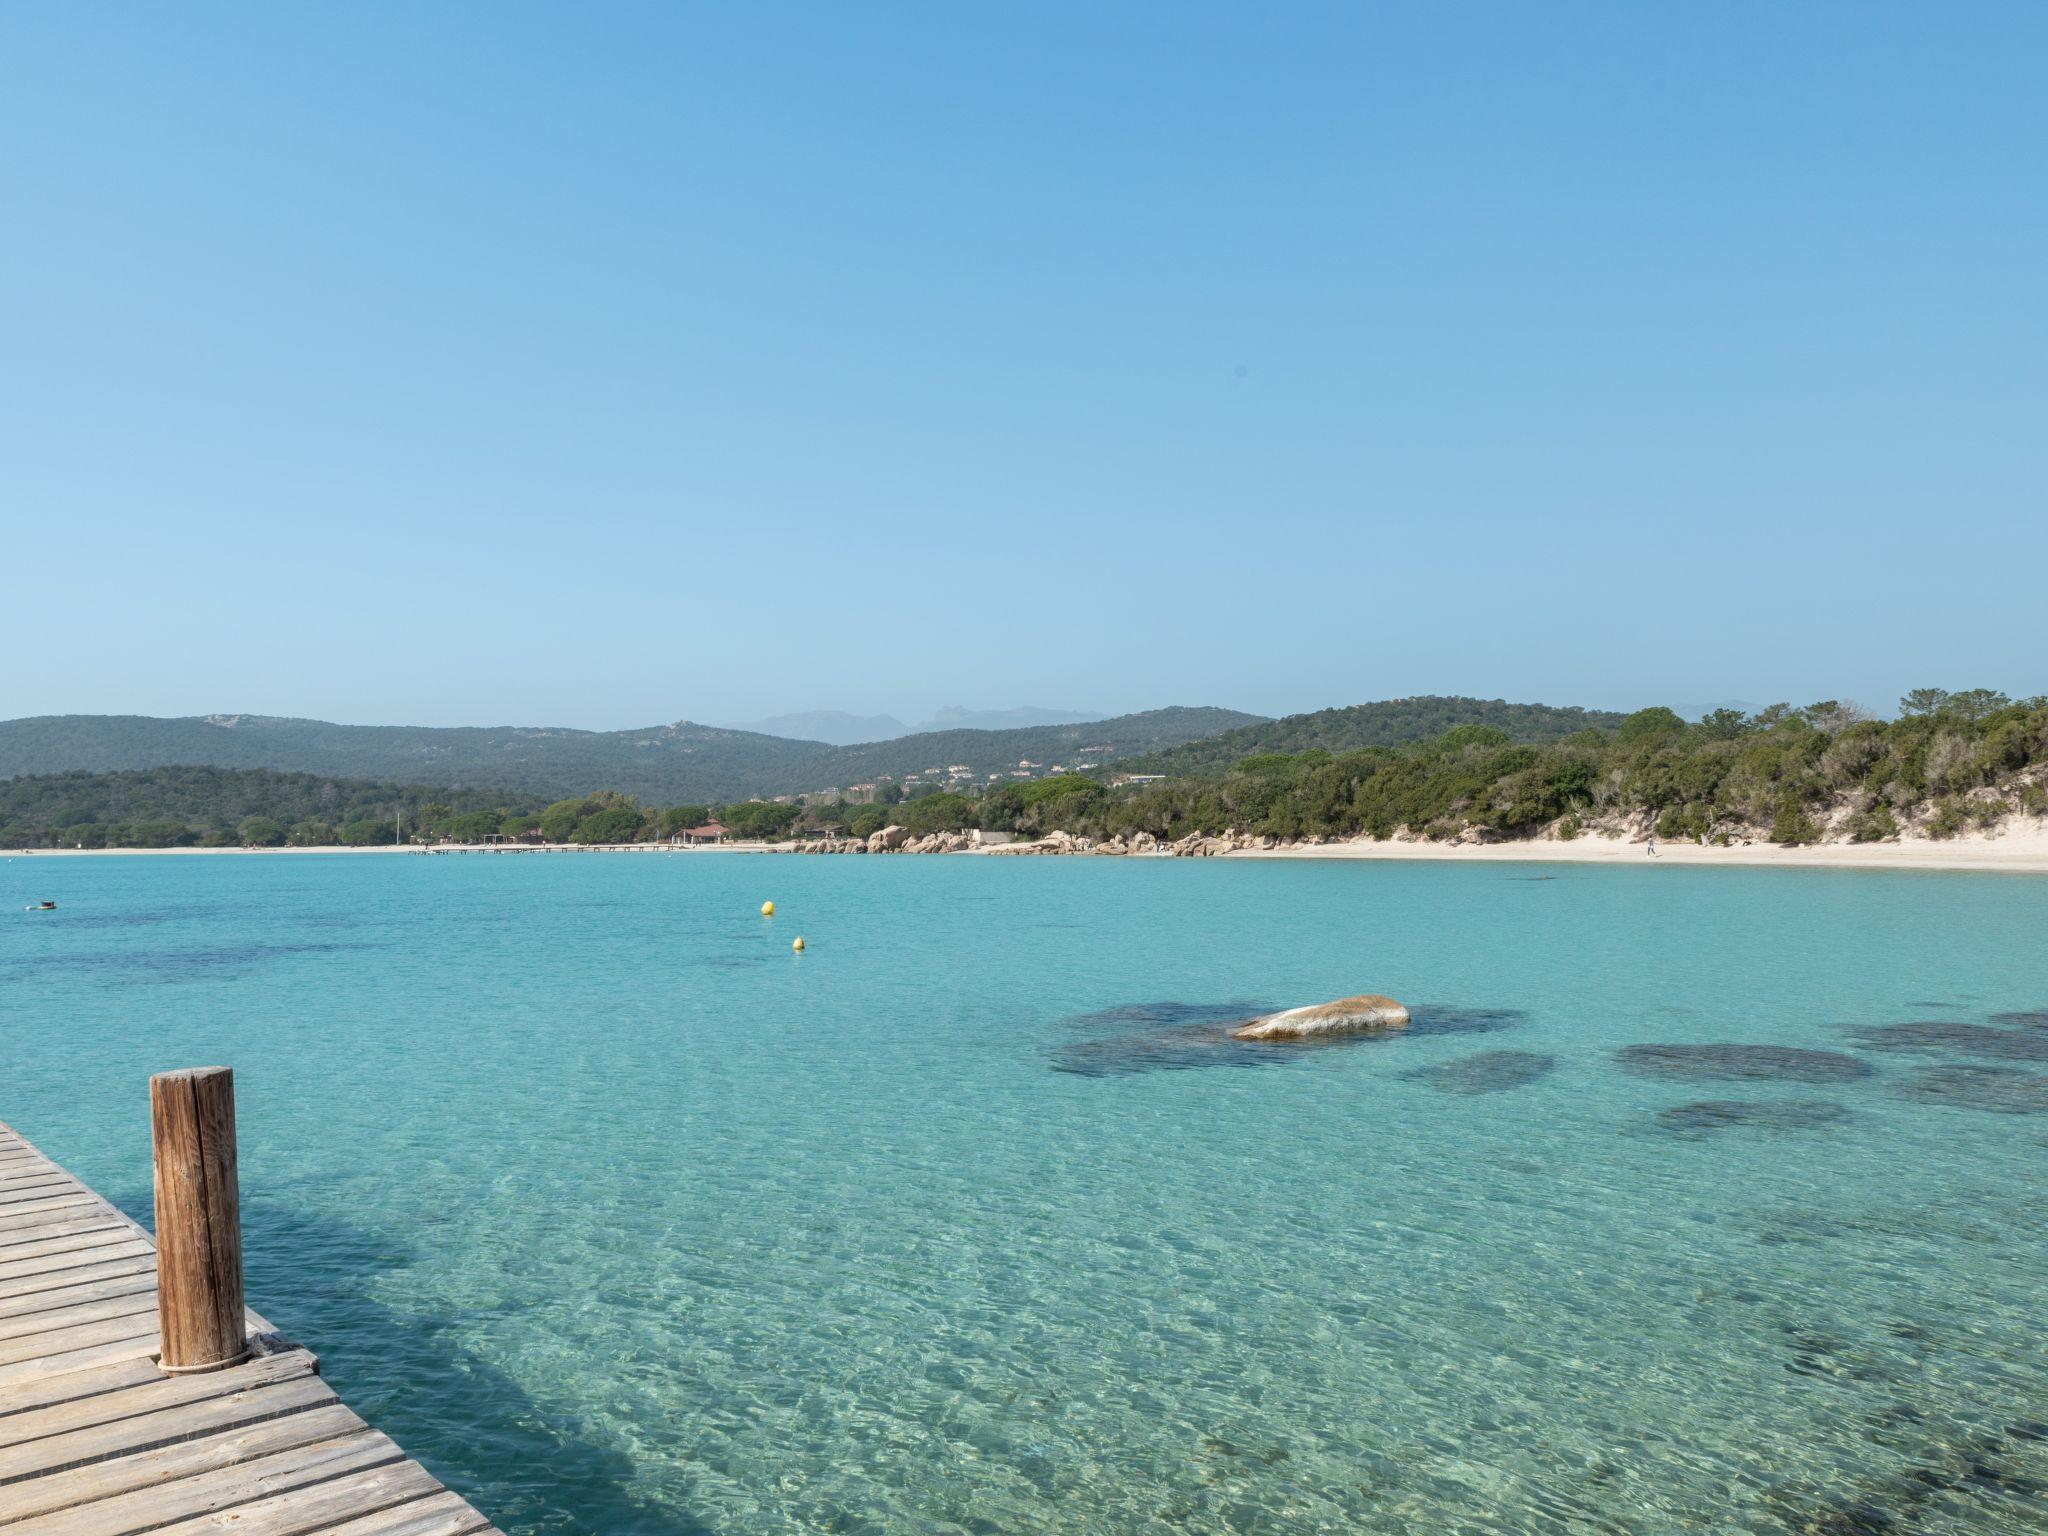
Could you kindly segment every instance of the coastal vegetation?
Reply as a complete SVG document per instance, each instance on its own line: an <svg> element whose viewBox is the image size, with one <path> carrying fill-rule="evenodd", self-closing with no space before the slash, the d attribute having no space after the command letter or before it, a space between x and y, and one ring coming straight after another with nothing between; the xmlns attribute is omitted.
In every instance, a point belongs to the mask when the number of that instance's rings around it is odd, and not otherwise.
<svg viewBox="0 0 2048 1536"><path fill-rule="evenodd" d="M495 832L507 817L541 809L541 802L531 798L291 773L184 766L109 773L74 772L0 780L0 847L111 847L381 845L431 824L453 835L481 828Z"/></svg>
<svg viewBox="0 0 2048 1536"><path fill-rule="evenodd" d="M2048 699L2011 700L1991 691L1921 689L1907 696L1889 722L1833 700L1800 708L1780 704L1752 714L1720 709L1691 724L1663 707L1638 711L1609 731L1587 729L1544 744L1519 743L1492 726L1459 725L1422 744L1336 753L1320 750L1243 757L1222 773L1198 774L1122 790L1028 786L1028 792L990 796L986 811L1008 828L1034 834L1056 829L1097 837L1148 831L1161 839L1228 829L1281 838L1324 836L1525 837L1640 826L1665 837L1720 842L1758 838L1791 845L1829 839L1878 842L1911 831L1937 838L1992 824L2015 812L2048 814Z"/></svg>
<svg viewBox="0 0 2048 1536"><path fill-rule="evenodd" d="M254 770L173 767L106 774L71 773L0 780L0 848L344 847L529 840L584 845L665 841L715 821L734 837L766 839L786 835L803 813L798 805L760 801L650 806L612 789L550 802L531 796Z"/></svg>
<svg viewBox="0 0 2048 1536"><path fill-rule="evenodd" d="M1453 696L1417 696L1318 711L1259 722L1123 762L1120 771L1177 777L1220 774L1241 760L1269 754L1298 754L1314 750L1344 752L1431 740L1459 726L1482 726L1497 730L1518 744L1555 741L1588 729L1612 730L1624 719L1619 713Z"/></svg>
<svg viewBox="0 0 2048 1536"><path fill-rule="evenodd" d="M177 767L99 774L77 772L0 780L0 844L16 847L318 846L516 839L587 845L664 841L714 822L733 838L768 840L833 833L863 838L892 825L915 837L982 829L1038 838L1056 831L1099 838L1147 833L1164 840L1226 832L1281 838L1390 836L1510 838L1627 830L1708 842L1882 841L1910 834L1941 838L1995 824L2012 813L2048 814L2048 699L2012 700L1992 691L1915 690L1888 721L1841 702L1712 713L1694 723L1659 707L1530 742L1488 723L1460 723L1425 740L1336 751L1321 747L1229 757L1218 767L1142 783L1071 772L956 790L886 784L870 798L705 799L658 805L612 787L562 799L259 770Z"/></svg>

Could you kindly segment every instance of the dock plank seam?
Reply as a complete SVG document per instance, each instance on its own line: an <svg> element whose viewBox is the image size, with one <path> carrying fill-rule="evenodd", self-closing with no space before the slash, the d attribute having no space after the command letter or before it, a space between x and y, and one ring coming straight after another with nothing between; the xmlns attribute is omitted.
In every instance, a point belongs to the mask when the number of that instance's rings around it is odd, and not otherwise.
<svg viewBox="0 0 2048 1536"><path fill-rule="evenodd" d="M0 1473L0 1488L124 1458L251 1428L258 1425L336 1406L340 1401L331 1395L325 1400L251 1412L247 1416L138 1441L113 1449L11 1475ZM367 1430L368 1426L358 1421L359 1429L345 1431L327 1438L338 1439ZM118 1424L126 1421L113 1419L109 1424Z"/></svg>

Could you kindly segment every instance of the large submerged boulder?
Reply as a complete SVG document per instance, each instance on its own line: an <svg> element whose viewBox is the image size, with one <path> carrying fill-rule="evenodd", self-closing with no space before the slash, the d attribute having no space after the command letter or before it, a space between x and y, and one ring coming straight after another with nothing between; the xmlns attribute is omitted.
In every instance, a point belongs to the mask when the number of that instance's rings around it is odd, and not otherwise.
<svg viewBox="0 0 2048 1536"><path fill-rule="evenodd" d="M1236 1039L1252 1041L1279 1041L1363 1033L1389 1032L1406 1028L1411 1021L1407 1008L1386 996L1367 994L1289 1010L1257 1018L1231 1032Z"/></svg>

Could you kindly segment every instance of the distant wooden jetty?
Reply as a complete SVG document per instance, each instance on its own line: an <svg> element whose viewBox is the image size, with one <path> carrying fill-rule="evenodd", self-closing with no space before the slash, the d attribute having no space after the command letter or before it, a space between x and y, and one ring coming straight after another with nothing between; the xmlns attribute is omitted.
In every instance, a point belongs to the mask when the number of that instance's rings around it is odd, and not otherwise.
<svg viewBox="0 0 2048 1536"><path fill-rule="evenodd" d="M487 1520L351 1411L319 1377L317 1360L243 1306L231 1075L223 1068L160 1075L151 1085L158 1240L0 1123L0 1536L222 1536L498 1536Z"/></svg>

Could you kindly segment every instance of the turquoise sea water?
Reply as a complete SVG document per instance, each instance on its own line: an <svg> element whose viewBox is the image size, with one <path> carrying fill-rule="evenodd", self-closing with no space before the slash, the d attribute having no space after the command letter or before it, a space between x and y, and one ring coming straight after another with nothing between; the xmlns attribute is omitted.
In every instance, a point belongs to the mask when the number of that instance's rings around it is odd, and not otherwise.
<svg viewBox="0 0 2048 1536"><path fill-rule="evenodd" d="M806 858L642 855L22 859L0 863L0 1117L146 1220L148 1072L219 1061L236 1067L252 1304L314 1349L348 1400L513 1532L1991 1532L2048 1530L2048 1094L2048 879L1932 874L1297 862ZM1217 1021L1368 989L1417 1007L1410 1036L1301 1050L1231 1046ZM1798 1047L1832 1054L1636 1052L1652 1044Z"/></svg>

